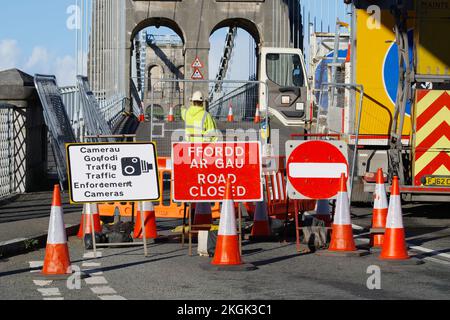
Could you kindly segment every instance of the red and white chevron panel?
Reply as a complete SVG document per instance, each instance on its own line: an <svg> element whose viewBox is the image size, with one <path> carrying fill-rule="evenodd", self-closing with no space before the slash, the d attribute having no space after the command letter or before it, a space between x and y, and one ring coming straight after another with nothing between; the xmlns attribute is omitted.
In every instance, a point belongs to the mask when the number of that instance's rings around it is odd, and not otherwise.
<svg viewBox="0 0 450 320"><path fill-rule="evenodd" d="M417 90L416 97L415 115L414 118L416 131L414 141L414 163L413 167L414 181L414 186L419 186L423 185L423 178L427 176L450 176L450 91L436 90Z"/></svg>

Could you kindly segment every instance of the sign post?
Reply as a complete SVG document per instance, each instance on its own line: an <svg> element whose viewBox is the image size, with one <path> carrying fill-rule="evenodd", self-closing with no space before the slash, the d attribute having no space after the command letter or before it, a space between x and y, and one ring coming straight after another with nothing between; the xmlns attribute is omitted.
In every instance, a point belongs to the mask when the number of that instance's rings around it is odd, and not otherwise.
<svg viewBox="0 0 450 320"><path fill-rule="evenodd" d="M345 173L348 178L349 174L348 153L348 146L344 143L340 141L327 141L316 140L312 141L286 141L287 165L288 189L288 194L291 199L309 199L316 200L333 199L337 196L339 188L339 182L341 174Z"/></svg>
<svg viewBox="0 0 450 320"><path fill-rule="evenodd" d="M144 201L155 201L160 199L159 179L157 166L156 147L154 143L138 143L76 143L67 145L67 154L69 183L70 203L82 204L114 202L141 202L141 209ZM145 220L143 210L141 210L141 216L143 235L143 243L117 243L113 245L144 245L144 255L148 256L147 242L145 232ZM96 243L94 227L92 231L94 253L96 257L96 247L102 245ZM93 214L89 215L93 226Z"/></svg>

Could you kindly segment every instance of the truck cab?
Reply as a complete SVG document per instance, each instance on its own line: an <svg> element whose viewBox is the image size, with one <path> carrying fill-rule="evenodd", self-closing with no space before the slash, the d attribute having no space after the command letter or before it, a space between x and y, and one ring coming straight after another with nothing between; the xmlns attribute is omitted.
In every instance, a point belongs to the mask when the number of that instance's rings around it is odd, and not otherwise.
<svg viewBox="0 0 450 320"><path fill-rule="evenodd" d="M293 126L304 126L309 104L309 94L306 67L302 51L300 49L288 48L273 48L263 47L261 50L261 64L260 68L261 74L261 81L267 83L267 86L261 86L260 91L260 106L262 111L267 111L271 115L275 117L286 127Z"/></svg>

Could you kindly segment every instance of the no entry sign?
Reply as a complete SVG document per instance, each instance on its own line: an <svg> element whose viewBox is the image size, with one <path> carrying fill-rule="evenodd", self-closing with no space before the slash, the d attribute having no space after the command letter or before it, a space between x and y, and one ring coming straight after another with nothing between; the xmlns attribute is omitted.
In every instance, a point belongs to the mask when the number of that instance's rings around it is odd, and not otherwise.
<svg viewBox="0 0 450 320"><path fill-rule="evenodd" d="M174 143L172 151L173 173L174 184L173 193L174 200L178 202L214 202L223 201L227 180L231 181L233 194L235 202L244 202L263 201L261 154L261 146L259 142L190 143L186 143Z"/></svg>
<svg viewBox="0 0 450 320"><path fill-rule="evenodd" d="M125 201L149 201L158 200L160 196L157 169L156 149L153 143L95 143L91 144L67 144L67 152L70 193L70 199L72 203L120 202Z"/></svg>
<svg viewBox="0 0 450 320"><path fill-rule="evenodd" d="M346 144L342 142L322 141L289 141L285 144L288 156L287 165L288 187L288 194L291 199L314 199L318 200L335 198L338 192L340 176L343 172L349 177L349 167L347 158L348 148Z"/></svg>

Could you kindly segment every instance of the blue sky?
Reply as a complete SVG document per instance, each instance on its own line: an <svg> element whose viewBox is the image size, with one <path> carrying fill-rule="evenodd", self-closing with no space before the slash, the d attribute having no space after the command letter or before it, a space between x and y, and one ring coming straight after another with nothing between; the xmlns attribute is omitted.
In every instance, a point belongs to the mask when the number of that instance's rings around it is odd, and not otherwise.
<svg viewBox="0 0 450 320"><path fill-rule="evenodd" d="M76 63L75 54L75 42L76 32L67 28L66 24L69 17L67 10L71 5L75 4L77 0L19 0L9 1L3 0L0 6L0 70L17 67L31 74L38 73L51 73L56 75L60 85L74 84L75 67ZM303 0L304 9L318 17L317 22L322 21L324 30L330 24L332 30L337 15L345 18L345 7L342 0ZM211 69L211 77L215 74L222 50L226 30L222 30L212 36ZM248 77L248 59L233 59L231 67L231 79L242 79ZM235 57L248 56L248 48L249 42L247 32L241 31L238 35Z"/></svg>
<svg viewBox="0 0 450 320"><path fill-rule="evenodd" d="M68 81L63 75L73 72L75 57L75 31L67 29L66 22L69 16L66 12L68 7L76 2L72 0L16 0L14 1L2 1L0 8L0 70L16 67L30 73L54 73L60 76L63 85Z"/></svg>

